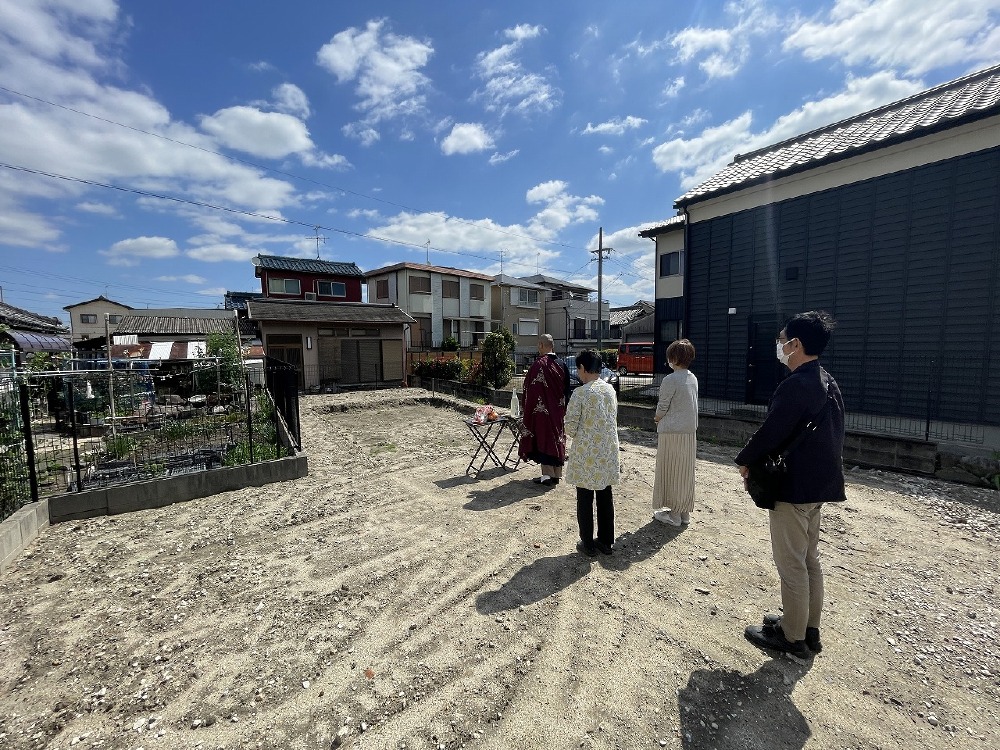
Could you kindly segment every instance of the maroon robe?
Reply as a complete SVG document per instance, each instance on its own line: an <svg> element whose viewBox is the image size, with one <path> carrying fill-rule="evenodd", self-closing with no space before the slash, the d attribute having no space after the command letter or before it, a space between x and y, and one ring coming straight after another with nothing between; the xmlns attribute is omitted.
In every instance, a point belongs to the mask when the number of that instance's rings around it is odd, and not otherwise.
<svg viewBox="0 0 1000 750"><path fill-rule="evenodd" d="M523 426L519 446L519 455L523 459L551 466L563 466L566 455L566 438L564 428L564 421L569 389L569 376L565 365L553 354L547 354L540 357L529 369L524 380Z"/></svg>

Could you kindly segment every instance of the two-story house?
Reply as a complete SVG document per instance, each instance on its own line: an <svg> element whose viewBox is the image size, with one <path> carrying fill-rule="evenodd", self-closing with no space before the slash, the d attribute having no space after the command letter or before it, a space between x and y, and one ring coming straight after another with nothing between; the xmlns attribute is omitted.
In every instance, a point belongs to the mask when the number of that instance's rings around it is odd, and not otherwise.
<svg viewBox="0 0 1000 750"><path fill-rule="evenodd" d="M590 300L590 294L596 290L548 276L539 274L522 278L525 281L536 284L546 289L545 318L544 330L539 332L552 335L557 353L569 354L587 348L597 347L598 321L600 317L602 346L606 345L609 339L610 307L607 301L602 302L599 315L598 302Z"/></svg>
<svg viewBox="0 0 1000 750"><path fill-rule="evenodd" d="M353 263L276 256L259 254L252 259L255 269L255 276L261 280L261 291L265 297L288 301L299 300L335 302L361 302L363 273L357 265Z"/></svg>
<svg viewBox="0 0 1000 750"><path fill-rule="evenodd" d="M685 226L686 220L684 215L677 215L665 221L646 227L637 234L641 237L652 240L655 244L654 285L655 295L654 354L654 373L669 374L669 368L665 362L667 346L684 335L683 327L684 309Z"/></svg>
<svg viewBox="0 0 1000 750"><path fill-rule="evenodd" d="M365 276L368 286L368 301L379 304L395 304L414 319L408 330L408 346L412 349L439 347L446 338L452 337L463 347L475 346L481 343L492 324L492 276L453 268L403 262L367 272Z"/></svg>
<svg viewBox="0 0 1000 750"><path fill-rule="evenodd" d="M112 300L102 295L96 298L64 307L70 318L71 338L74 343L96 338L104 338L108 332L113 333L117 330L123 316L132 310L132 307Z"/></svg>
<svg viewBox="0 0 1000 750"><path fill-rule="evenodd" d="M499 275L494 277L492 289L492 307L494 318L493 330L497 330L501 326L512 333L515 339L515 361L519 367L530 363L537 355L538 335L544 333L545 317L546 288L538 284L507 275Z"/></svg>

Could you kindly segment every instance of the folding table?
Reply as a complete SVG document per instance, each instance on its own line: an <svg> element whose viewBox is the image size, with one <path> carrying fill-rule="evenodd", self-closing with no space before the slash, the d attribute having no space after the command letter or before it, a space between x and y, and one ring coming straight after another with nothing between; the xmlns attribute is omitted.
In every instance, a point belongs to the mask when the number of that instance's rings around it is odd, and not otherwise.
<svg viewBox="0 0 1000 750"><path fill-rule="evenodd" d="M473 473L477 474L482 471L488 460L495 466L514 471L518 467L520 460L517 449L521 431L521 419L505 416L480 423L472 419L463 419L476 442L476 448L466 470L466 475ZM509 444L504 440L497 449L497 443L506 436L510 438Z"/></svg>

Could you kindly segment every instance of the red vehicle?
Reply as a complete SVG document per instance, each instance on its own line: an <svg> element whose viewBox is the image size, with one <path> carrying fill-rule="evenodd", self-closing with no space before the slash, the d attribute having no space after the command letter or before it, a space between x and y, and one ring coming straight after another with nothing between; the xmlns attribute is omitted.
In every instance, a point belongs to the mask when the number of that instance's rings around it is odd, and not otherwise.
<svg viewBox="0 0 1000 750"><path fill-rule="evenodd" d="M652 375L653 371L654 342L627 342L619 345L617 366L620 375L626 375L630 373L640 375Z"/></svg>

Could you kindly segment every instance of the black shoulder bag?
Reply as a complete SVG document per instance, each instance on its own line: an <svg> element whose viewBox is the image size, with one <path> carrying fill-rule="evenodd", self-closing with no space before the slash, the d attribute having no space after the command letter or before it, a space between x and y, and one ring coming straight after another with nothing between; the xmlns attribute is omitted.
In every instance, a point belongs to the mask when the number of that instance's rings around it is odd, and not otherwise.
<svg viewBox="0 0 1000 750"><path fill-rule="evenodd" d="M788 469L785 459L804 439L821 425L829 412L829 396L820 411L807 421L790 442L781 451L767 455L748 465L749 473L745 480L746 488L756 506L763 509L773 509L777 498L781 498L781 491L787 478Z"/></svg>

